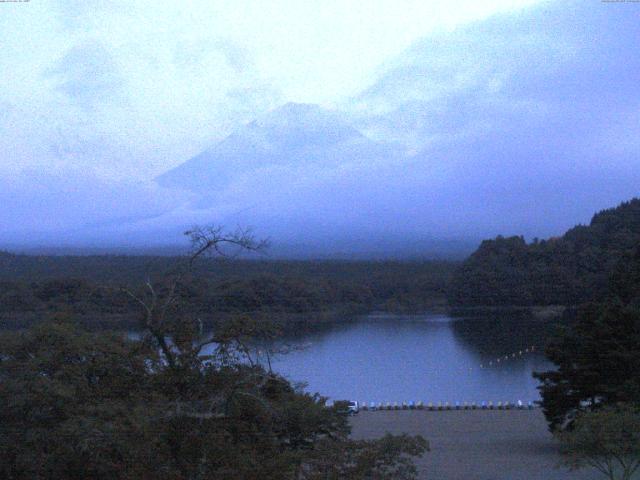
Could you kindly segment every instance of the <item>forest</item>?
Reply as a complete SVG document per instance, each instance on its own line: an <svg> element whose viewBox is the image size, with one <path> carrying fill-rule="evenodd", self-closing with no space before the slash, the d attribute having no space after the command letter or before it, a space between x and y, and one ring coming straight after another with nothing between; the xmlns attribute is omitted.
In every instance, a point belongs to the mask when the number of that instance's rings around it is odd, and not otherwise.
<svg viewBox="0 0 640 480"><path fill-rule="evenodd" d="M640 199L635 199L595 214L589 225L578 225L559 237L528 242L521 236L503 237L483 241L477 250L462 263L453 261L417 261L271 260L268 256L203 258L180 284L179 291L184 309L208 326L239 313L267 315L289 330L303 329L369 312L414 313L447 308L561 306L573 306L605 298L609 291L610 279L625 266L625 259L640 242ZM184 257L107 255L79 256L25 255L0 251L0 319L5 328L25 328L51 313L63 311L73 315L88 328L131 328L137 324L136 304L124 290L140 290L148 280L161 278L184 261Z"/></svg>
<svg viewBox="0 0 640 480"><path fill-rule="evenodd" d="M204 253L228 242L250 251L260 247L250 236L225 235L214 229L191 233L193 250L187 260L155 280L147 280L142 288L123 286L117 292L130 298L141 337L135 339L110 331L90 332L80 325L75 313L59 309L25 330L0 331L0 477L12 480L55 479L137 479L196 480L206 478L272 480L369 479L414 479L417 471L412 459L426 452L429 444L420 436L397 435L358 441L349 438L350 428L346 407L339 400L330 406L322 395L309 393L264 365L256 362L251 340L273 338L279 334L278 325L243 314L217 323L216 328L206 330L188 300L194 264ZM63 298L73 305L89 294L79 282L68 286L63 281L50 290L37 290L43 299ZM206 346L212 346L214 353L205 353Z"/></svg>
<svg viewBox="0 0 640 480"><path fill-rule="evenodd" d="M615 425L634 429L640 420L637 410L640 324L640 199L596 214L589 226L577 226L559 238L527 243L521 236L485 241L465 263L434 261L414 262L274 261L201 255L225 241L250 251L259 251L252 237L219 236L220 230L201 230L191 235L192 251L183 257L69 256L29 256L3 252L0 256L0 380L0 457L0 474L7 479L59 478L270 479L416 479L415 458L427 452L429 445L422 436L390 435L369 441L353 441L343 404L307 392L253 359L252 341L273 339L287 331L306 329L371 311L415 312L459 306L526 307L544 305L567 305L560 327L547 347L546 355L558 368L534 374L540 382L541 404L549 426L576 462L583 462L586 442L610 441L593 437L594 427ZM112 331L132 328L141 333L135 341ZM630 472L639 467L634 459L622 466ZM617 446L628 449L629 439L614 439ZM213 354L203 354L207 345L214 345Z"/></svg>
<svg viewBox="0 0 640 480"><path fill-rule="evenodd" d="M375 311L410 313L446 307L446 289L457 263L442 261L294 261L230 258L204 258L180 284L179 291L184 310L199 317L208 326L223 318L239 313L259 315L263 314L282 323L287 329L308 328L324 322ZM19 255L3 252L0 256L0 319L6 328L24 328L49 313L64 311L75 316L88 328L128 328L137 325L137 305L123 290L140 290L147 281L161 278L184 261L183 257L118 256L37 256Z"/></svg>
<svg viewBox="0 0 640 480"><path fill-rule="evenodd" d="M528 244L522 236L502 237L483 241L479 248L456 270L448 289L448 296L451 306L528 306L561 305L575 306L590 301L602 299L609 293L609 280L616 271L624 267L627 257L640 243L640 199L636 198L610 209L604 210L594 215L589 225L579 225L566 232L563 236L546 240L535 239Z"/></svg>

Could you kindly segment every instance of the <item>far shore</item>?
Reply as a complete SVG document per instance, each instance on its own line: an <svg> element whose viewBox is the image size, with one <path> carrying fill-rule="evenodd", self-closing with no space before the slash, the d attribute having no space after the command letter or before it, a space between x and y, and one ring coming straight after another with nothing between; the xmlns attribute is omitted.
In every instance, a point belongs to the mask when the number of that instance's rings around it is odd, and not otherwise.
<svg viewBox="0 0 640 480"><path fill-rule="evenodd" d="M388 432L394 434L422 435L430 443L430 450L416 461L420 474L419 479L444 480L595 480L600 478L598 471L587 469L573 472L560 465L561 458L557 444L549 432L543 415L540 409L528 410L480 410L442 411L412 410L361 412L351 418L352 437L358 439L368 439L381 436Z"/></svg>
<svg viewBox="0 0 640 480"><path fill-rule="evenodd" d="M480 316L493 313L522 313L529 314L535 318L545 320L560 317L569 306L563 305L533 305L529 306L509 305L471 305L467 306L450 306L447 310L451 315L458 316L466 315L471 317L476 316Z"/></svg>
<svg viewBox="0 0 640 480"><path fill-rule="evenodd" d="M561 305L541 306L464 306L450 307L440 301L436 301L432 304L418 309L399 308L395 309L379 309L345 308L335 307L322 310L297 313L281 311L259 311L249 312L245 314L259 318L265 318L276 322L284 334L293 334L306 333L340 324L359 321L364 319L371 320L392 318L397 319L415 320L416 318L438 315L448 316L454 319L472 319L494 314L507 314L522 315L542 321L560 318L566 307ZM73 316L85 329L98 331L107 330L119 331L138 330L140 312L129 312L127 313L74 313ZM53 315L51 311L35 311L21 312L0 313L0 330L19 330L28 328ZM227 319L238 316L240 312L212 311L201 316L204 327L210 329Z"/></svg>

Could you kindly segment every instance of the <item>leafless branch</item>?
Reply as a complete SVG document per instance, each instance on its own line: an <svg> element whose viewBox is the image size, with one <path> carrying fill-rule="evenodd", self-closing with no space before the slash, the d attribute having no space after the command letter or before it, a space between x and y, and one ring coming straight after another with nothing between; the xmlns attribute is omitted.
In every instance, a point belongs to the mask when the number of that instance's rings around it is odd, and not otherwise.
<svg viewBox="0 0 640 480"><path fill-rule="evenodd" d="M256 252L263 252L269 244L267 240L257 240L250 229L243 229L239 228L233 232L228 232L219 226L197 226L184 233L191 242L191 249L184 263L178 264L171 273L167 273L162 279L167 287L161 290L148 277L145 283L147 294L143 296L137 295L128 288L121 288L126 294L142 306L144 313L144 327L147 331L158 344L169 366L174 367L184 352L173 350L178 347L169 345L167 338L167 318L171 309L178 304L178 289L186 274L193 270L194 264L200 257L211 254L224 257L234 256L243 251ZM216 341L211 338L202 341L191 348L191 354L198 356L204 347ZM249 362L254 365L248 346L236 339L239 351L248 358ZM203 330L202 322L198 319L198 336L202 338ZM227 245L237 249L236 254L230 254L226 249Z"/></svg>

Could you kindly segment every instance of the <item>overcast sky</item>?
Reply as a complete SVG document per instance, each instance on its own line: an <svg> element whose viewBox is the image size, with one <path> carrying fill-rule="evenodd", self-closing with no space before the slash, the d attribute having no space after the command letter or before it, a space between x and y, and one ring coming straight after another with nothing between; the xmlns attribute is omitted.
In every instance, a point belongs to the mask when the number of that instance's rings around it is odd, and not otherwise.
<svg viewBox="0 0 640 480"><path fill-rule="evenodd" d="M300 243L338 238L370 238L384 249L388 240L414 242L419 238L476 240L504 233L543 237L560 234L577 223L587 223L594 212L640 195L640 3L591 0L377 0L368 2L337 0L182 1L120 0L0 1L0 202L0 244L39 243L143 242L178 238L183 227L195 223L250 224L269 235ZM203 152L197 168L184 170L200 192L169 182L159 184L153 179ZM235 139L217 149L216 144L234 132ZM320 105L281 108L289 102ZM265 145L254 149L256 138Z"/></svg>
<svg viewBox="0 0 640 480"><path fill-rule="evenodd" d="M372 84L381 65L433 30L446 30L502 11L520 8L533 0L378 0L371 2L335 0L178 1L126 0L33 0L28 3L5 3L0 5L0 68L4 80L0 94L0 150L4 152L0 167L4 173L33 167L51 169L95 169L100 175L148 177L180 163L259 113L291 100L335 107Z"/></svg>

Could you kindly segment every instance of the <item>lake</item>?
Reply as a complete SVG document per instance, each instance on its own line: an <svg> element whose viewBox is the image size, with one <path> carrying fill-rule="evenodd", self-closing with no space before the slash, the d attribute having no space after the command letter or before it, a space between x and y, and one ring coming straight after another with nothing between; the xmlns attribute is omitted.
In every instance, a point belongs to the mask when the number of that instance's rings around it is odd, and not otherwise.
<svg viewBox="0 0 640 480"><path fill-rule="evenodd" d="M551 324L519 315L504 314L478 318L455 318L440 314L428 314L416 316L369 315L354 321L335 324L316 332L286 338L278 344L269 347L285 348L289 353L277 355L271 359L273 369L294 382L306 382L308 391L320 393L333 399L350 399L371 402L400 402L404 401L445 402L522 401L526 402L539 399L538 382L531 377L532 372L547 370L553 366L543 357L542 348L551 328Z"/></svg>

